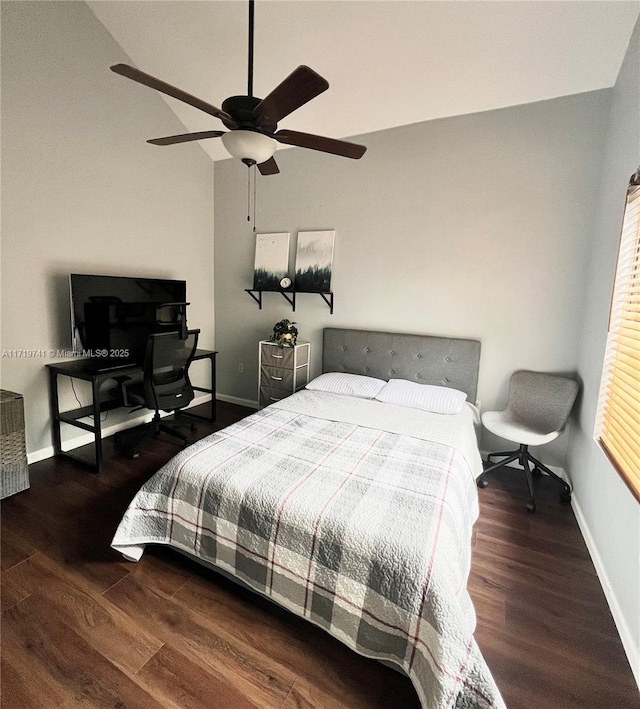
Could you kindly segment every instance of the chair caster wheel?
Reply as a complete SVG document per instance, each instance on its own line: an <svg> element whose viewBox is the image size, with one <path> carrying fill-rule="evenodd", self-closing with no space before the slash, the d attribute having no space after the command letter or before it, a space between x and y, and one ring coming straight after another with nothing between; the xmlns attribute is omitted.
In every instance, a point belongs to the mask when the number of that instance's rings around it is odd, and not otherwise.
<svg viewBox="0 0 640 709"><path fill-rule="evenodd" d="M139 457L139 451L136 450L129 447L130 445L127 444L126 437L121 434L116 434L114 437L114 448L118 454L125 458L132 459Z"/></svg>
<svg viewBox="0 0 640 709"><path fill-rule="evenodd" d="M534 467L532 471L532 476L538 478L542 476L542 472L540 468L536 467Z"/></svg>
<svg viewBox="0 0 640 709"><path fill-rule="evenodd" d="M534 502L529 502L526 507L528 511L528 512L533 513L536 511L536 503Z"/></svg>
<svg viewBox="0 0 640 709"><path fill-rule="evenodd" d="M563 503L567 504L571 502L571 492L564 491L560 493L560 501Z"/></svg>
<svg viewBox="0 0 640 709"><path fill-rule="evenodd" d="M117 452L123 457L132 460L137 459L140 455L139 450L122 448Z"/></svg>
<svg viewBox="0 0 640 709"><path fill-rule="evenodd" d="M486 488L488 485L489 484L487 480L481 477L480 477L477 482L477 486L480 488Z"/></svg>

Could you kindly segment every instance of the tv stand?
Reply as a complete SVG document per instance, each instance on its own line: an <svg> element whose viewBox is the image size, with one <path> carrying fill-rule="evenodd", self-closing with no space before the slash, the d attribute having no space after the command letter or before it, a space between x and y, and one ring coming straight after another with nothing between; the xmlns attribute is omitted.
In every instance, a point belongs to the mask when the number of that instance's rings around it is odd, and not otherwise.
<svg viewBox="0 0 640 709"><path fill-rule="evenodd" d="M90 365L89 360L75 359L45 365L49 371L50 399L54 455L67 457L88 467L95 473L101 472L103 461L101 414L107 411L123 407L124 402L120 389L129 377L142 374L142 366L133 364L110 370L100 371ZM92 394L91 404L77 409L61 412L58 391L58 375L90 382ZM93 434L93 457L89 459L71 451L62 450L61 423L65 423ZM209 359L211 368L211 388L193 386L193 390L211 394L211 417L202 416L185 409L182 414L191 417L212 422L216 420L216 351L197 349L193 361ZM117 397L100 401L100 388L108 379L120 383ZM92 423L84 422L84 418L93 418Z"/></svg>

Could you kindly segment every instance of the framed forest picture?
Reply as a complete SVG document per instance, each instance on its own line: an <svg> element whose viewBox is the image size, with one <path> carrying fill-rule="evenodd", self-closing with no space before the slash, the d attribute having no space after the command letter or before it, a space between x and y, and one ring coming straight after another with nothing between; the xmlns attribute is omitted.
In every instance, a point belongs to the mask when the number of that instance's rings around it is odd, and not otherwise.
<svg viewBox="0 0 640 709"><path fill-rule="evenodd" d="M266 234L256 234L256 242L253 290L280 290L280 280L288 275L290 233L268 233Z"/></svg>
<svg viewBox="0 0 640 709"><path fill-rule="evenodd" d="M321 231L298 232L295 273L295 290L306 292L329 292L331 288L331 278L334 247L335 230Z"/></svg>

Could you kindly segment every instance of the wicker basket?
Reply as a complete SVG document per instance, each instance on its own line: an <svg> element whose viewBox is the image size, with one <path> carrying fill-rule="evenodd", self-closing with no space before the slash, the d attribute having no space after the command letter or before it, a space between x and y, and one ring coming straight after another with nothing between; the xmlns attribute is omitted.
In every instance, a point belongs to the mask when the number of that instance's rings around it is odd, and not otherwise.
<svg viewBox="0 0 640 709"><path fill-rule="evenodd" d="M0 499L29 488L29 476L26 453L24 413L24 401L22 395L10 391L0 390Z"/></svg>

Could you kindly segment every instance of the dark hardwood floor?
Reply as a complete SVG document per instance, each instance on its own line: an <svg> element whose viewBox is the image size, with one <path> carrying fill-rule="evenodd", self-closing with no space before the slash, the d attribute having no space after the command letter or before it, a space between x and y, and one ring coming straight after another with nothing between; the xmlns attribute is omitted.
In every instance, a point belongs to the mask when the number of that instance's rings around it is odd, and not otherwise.
<svg viewBox="0 0 640 709"><path fill-rule="evenodd" d="M118 457L106 441L107 465L97 476L68 461L50 459L31 466L31 489L2 501L1 605L2 609L2 669L1 706L7 709L86 707L220 709L420 709L412 684L394 671L356 655L327 634L166 548L150 548L138 564L127 563L108 546L121 516L140 485L177 451L174 442L159 440L147 443L135 462ZM473 567L469 586L479 618L476 637L510 709L639 709L639 694L591 562L570 507L559 504L555 488L547 478L538 481L539 503L535 516L525 512L526 485L519 474L500 470L480 493L481 515L474 532ZM217 425L200 424L194 439L233 422L251 411L220 402Z"/></svg>

